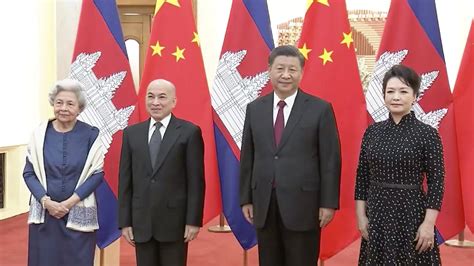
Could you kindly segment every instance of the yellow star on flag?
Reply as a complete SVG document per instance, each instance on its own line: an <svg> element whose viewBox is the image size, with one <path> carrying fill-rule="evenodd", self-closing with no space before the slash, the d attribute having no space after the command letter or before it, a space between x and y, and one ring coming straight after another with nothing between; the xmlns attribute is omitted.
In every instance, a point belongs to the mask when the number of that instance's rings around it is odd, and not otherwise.
<svg viewBox="0 0 474 266"><path fill-rule="evenodd" d="M155 15L158 12L165 2L175 6L178 7L180 7L179 0L158 0L156 1L155 10Z"/></svg>
<svg viewBox="0 0 474 266"><path fill-rule="evenodd" d="M317 0L317 2L324 5L329 6L329 2L328 1L330 0Z"/></svg>
<svg viewBox="0 0 474 266"><path fill-rule="evenodd" d="M157 40L156 45L152 45L150 46L153 50L152 56L156 55L157 53L159 56L163 56L162 55L161 51L166 47L164 47L159 44L159 40L158 42Z"/></svg>
<svg viewBox="0 0 474 266"><path fill-rule="evenodd" d="M351 43L353 42L352 33L353 32L350 32L347 34L343 32L343 41L342 39L341 44L346 44L348 49L349 48L350 48Z"/></svg>
<svg viewBox="0 0 474 266"><path fill-rule="evenodd" d="M176 50L174 53L171 54L174 55L176 58L176 62L177 62L181 59L185 59L184 54L185 49L180 49L177 45Z"/></svg>
<svg viewBox="0 0 474 266"><path fill-rule="evenodd" d="M192 41L193 42L197 44L199 46L200 46L200 42L199 35L195 32L193 32L194 37Z"/></svg>
<svg viewBox="0 0 474 266"><path fill-rule="evenodd" d="M332 58L331 57L331 56L333 52L334 51L330 51L328 52L325 47L323 52L324 53L319 56L319 59L320 57L323 61L323 65L324 65L328 62L326 61L333 62Z"/></svg>
<svg viewBox="0 0 474 266"><path fill-rule="evenodd" d="M303 55L306 60L308 60L308 55L312 50L313 49L309 49L306 47L306 43L304 43L302 48L298 48L299 50Z"/></svg>

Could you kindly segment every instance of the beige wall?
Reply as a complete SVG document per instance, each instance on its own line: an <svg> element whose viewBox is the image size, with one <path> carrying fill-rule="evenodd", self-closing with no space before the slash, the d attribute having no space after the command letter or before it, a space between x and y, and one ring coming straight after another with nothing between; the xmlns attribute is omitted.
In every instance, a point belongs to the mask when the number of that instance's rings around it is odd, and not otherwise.
<svg viewBox="0 0 474 266"><path fill-rule="evenodd" d="M0 148L0 152L5 152L5 158L7 162L5 169L5 188L6 186L5 195L4 208L0 209L0 220L20 214L28 211L28 206L29 194L30 194L23 181L22 172L25 160L24 157L26 146L17 146L13 147Z"/></svg>
<svg viewBox="0 0 474 266"><path fill-rule="evenodd" d="M7 58L1 60L9 65L2 65L2 82L6 87L0 91L0 125L8 130L2 130L0 134L0 152L6 152L5 183L5 207L0 210L0 220L23 213L27 211L30 194L22 178L22 173L25 162L26 145L33 129L38 125L41 120L51 116L51 111L46 99L49 89L56 78L55 16L55 0L44 0L38 1L31 0L27 1L10 1L3 4L3 8L14 10L23 10L22 22L17 20L18 14L4 12L1 17L6 21L0 20L0 24L7 32L9 37L16 40L8 44L2 40L0 49L10 51L3 53Z"/></svg>
<svg viewBox="0 0 474 266"><path fill-rule="evenodd" d="M56 20L57 21L55 38L57 47L56 61L57 67L57 75L58 79L62 79L68 77L70 68L77 31L82 1L80 0L57 0L56 9L57 7Z"/></svg>

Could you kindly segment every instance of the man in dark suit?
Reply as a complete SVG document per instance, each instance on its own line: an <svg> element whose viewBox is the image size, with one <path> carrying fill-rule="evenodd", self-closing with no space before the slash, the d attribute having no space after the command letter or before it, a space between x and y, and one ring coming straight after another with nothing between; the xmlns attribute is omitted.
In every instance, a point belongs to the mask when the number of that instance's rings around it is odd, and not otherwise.
<svg viewBox="0 0 474 266"><path fill-rule="evenodd" d="M171 112L176 104L175 86L170 82L165 80L154 80L148 85L146 97L146 107L151 118L141 123L127 127L124 131L120 165L119 184L119 226L125 239L136 248L137 265L185 265L187 249L187 243L196 238L202 223L205 185L204 180L204 146L200 128L192 123L176 118Z"/></svg>
<svg viewBox="0 0 474 266"><path fill-rule="evenodd" d="M245 119L241 152L241 169L240 192L242 210L246 219L255 226L257 231L260 266L296 265L301 266L317 265L319 253L320 230L332 220L335 209L339 208L340 162L340 147L336 123L331 105L323 100L305 93L298 88L303 72L304 58L295 46L281 46L274 49L269 56L269 71L273 92L257 99L248 105Z"/></svg>

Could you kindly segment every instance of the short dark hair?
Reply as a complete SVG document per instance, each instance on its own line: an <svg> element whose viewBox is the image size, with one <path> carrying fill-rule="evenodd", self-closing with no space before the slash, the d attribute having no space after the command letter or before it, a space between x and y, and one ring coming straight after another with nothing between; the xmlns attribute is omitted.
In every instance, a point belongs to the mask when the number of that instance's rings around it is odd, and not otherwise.
<svg viewBox="0 0 474 266"><path fill-rule="evenodd" d="M382 90L383 88L383 95L385 95L386 87L388 82L391 78L395 77L399 79L406 85L412 88L416 97L418 97L419 93L420 86L421 80L420 76L411 68L408 67L404 65L398 64L400 65L395 65L386 72L383 79Z"/></svg>
<svg viewBox="0 0 474 266"><path fill-rule="evenodd" d="M305 63L305 59L304 57L299 50L295 46L291 45L283 45L277 47L272 50L270 54L268 59L269 65L270 66L272 65L276 57L281 56L297 57L300 63L301 68L303 68Z"/></svg>

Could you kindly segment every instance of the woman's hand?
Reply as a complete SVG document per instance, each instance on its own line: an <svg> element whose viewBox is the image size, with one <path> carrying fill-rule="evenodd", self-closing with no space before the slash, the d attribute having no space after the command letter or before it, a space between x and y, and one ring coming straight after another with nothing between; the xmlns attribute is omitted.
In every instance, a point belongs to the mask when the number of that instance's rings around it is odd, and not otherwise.
<svg viewBox="0 0 474 266"><path fill-rule="evenodd" d="M73 193L73 195L67 199L61 202L61 203L65 208L69 210L79 202L80 200L79 196L75 193Z"/></svg>
<svg viewBox="0 0 474 266"><path fill-rule="evenodd" d="M417 243L415 249L419 252L417 253L421 253L425 251L434 247L434 223L428 222L429 221L424 221L420 226L418 229L415 240Z"/></svg>
<svg viewBox="0 0 474 266"><path fill-rule="evenodd" d="M433 248L435 244L434 232L434 228L439 211L434 209L426 209L425 217L423 223L419 227L417 231L416 237L414 241L418 241L417 242L415 249L420 253L429 249Z"/></svg>
<svg viewBox="0 0 474 266"><path fill-rule="evenodd" d="M62 203L57 202L48 198L44 201L44 205L46 209L47 209L49 214L57 219L60 219L66 215L69 211L69 209L65 207Z"/></svg>
<svg viewBox="0 0 474 266"><path fill-rule="evenodd" d="M369 222L366 213L366 205L367 205L366 201L360 200L356 200L356 213L358 224L358 229L365 240L369 240L368 230L369 224Z"/></svg>
<svg viewBox="0 0 474 266"><path fill-rule="evenodd" d="M358 223L358 230L360 231L361 235L365 240L369 240L368 230L368 226L369 224L368 219L366 215L358 215L357 219Z"/></svg>

